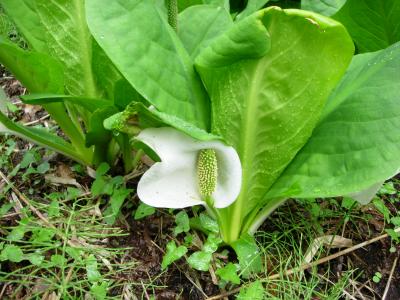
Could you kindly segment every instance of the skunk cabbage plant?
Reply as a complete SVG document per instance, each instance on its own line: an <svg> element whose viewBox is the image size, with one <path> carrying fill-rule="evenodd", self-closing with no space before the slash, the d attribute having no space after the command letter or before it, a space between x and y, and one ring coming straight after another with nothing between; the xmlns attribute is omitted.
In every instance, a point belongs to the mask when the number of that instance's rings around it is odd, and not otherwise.
<svg viewBox="0 0 400 300"><path fill-rule="evenodd" d="M369 200L381 183L398 172L400 164L400 44L391 41L387 48L354 56L354 43L346 28L336 20L310 11L269 7L259 10L267 1L248 2L247 8L239 14L230 12L228 0L197 1L198 5L179 5L183 10L178 14L171 0L167 10L163 0L76 0L70 6L59 0L0 0L8 13L12 16L31 47L27 52L4 41L0 43L0 59L34 93L48 93L26 97L26 102L43 104L69 138L67 142L58 138L56 142L72 150L68 152L34 136L34 132L9 121L1 114L1 121L5 127L80 160L88 151L99 160L117 156L119 150L126 162L130 162L131 147L143 149L157 161L139 181L138 194L142 201L154 206L176 208L201 204L218 221L222 238L233 246L240 237L254 232L271 212L289 198L330 197L348 195L364 203ZM336 19L347 19L342 12ZM90 157L82 161L94 163ZM85 136L82 128L89 128Z"/></svg>
<svg viewBox="0 0 400 300"><path fill-rule="evenodd" d="M396 44L379 52L353 56L354 48L352 40L343 25L329 18L310 12L273 7L261 10L233 22L224 7L207 5L192 6L181 13L178 18L177 34L167 24L162 12L148 1L128 1L130 5L117 3L106 8L97 1L87 1L87 11L90 30L100 45L124 76L154 107L152 115L162 122L196 139L205 141L219 138L238 152L242 168L242 177L240 193L234 203L225 208L213 207L224 241L231 244L245 233L254 232L270 213L289 197L305 198L350 195L361 201L367 201L372 189L397 172L400 165L399 138L399 91L400 79L396 73L399 63L400 48ZM153 205L162 203L164 186L150 195L139 194L142 201ZM159 28L143 33L149 20L157 23ZM183 200L178 187L172 184L170 192ZM153 130L154 137L163 140L164 129ZM186 176L193 176L196 163L193 159ZM132 24L126 20L137 20L136 30L129 30ZM225 176L236 175L219 172L217 179L225 180ZM186 175L182 168L182 173L174 174L176 179ZM179 142L176 146L176 155L181 152ZM110 123L109 128L119 129ZM201 81L205 89L198 87ZM157 201L156 192L161 195Z"/></svg>

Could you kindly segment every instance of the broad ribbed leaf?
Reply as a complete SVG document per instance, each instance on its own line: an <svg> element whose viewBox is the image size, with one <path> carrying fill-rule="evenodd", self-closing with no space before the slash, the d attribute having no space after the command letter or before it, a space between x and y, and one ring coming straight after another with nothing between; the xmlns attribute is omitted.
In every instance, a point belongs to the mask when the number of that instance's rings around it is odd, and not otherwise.
<svg viewBox="0 0 400 300"><path fill-rule="evenodd" d="M326 197L344 195L362 191L396 174L400 168L400 78L399 74L400 66L400 42L388 48L374 53L363 54L355 56L347 73L330 98L321 120L311 138L278 180L268 194L269 197L284 196L289 196L306 198L311 197Z"/></svg>
<svg viewBox="0 0 400 300"><path fill-rule="evenodd" d="M331 16L333 15L345 4L346 0L302 0L301 3L301 8L305 10L308 10L316 12L326 16Z"/></svg>
<svg viewBox="0 0 400 300"><path fill-rule="evenodd" d="M0 61L8 70L12 72L15 77L31 92L44 92L63 93L64 85L64 77L62 67L56 60L44 54L31 51L25 51L17 46L2 38L0 38Z"/></svg>
<svg viewBox="0 0 400 300"><path fill-rule="evenodd" d="M96 83L99 91L101 89L101 94L97 96L108 99L114 100L116 86L118 81L119 82L123 80L126 81L107 56L94 39L93 40L93 46L92 67Z"/></svg>
<svg viewBox="0 0 400 300"><path fill-rule="evenodd" d="M241 194L231 209L229 216L237 221L261 201L262 197L308 139L319 118L326 100L344 72L353 54L352 41L342 25L332 20L315 14L297 10L283 10L274 7L263 10L239 22L227 33L219 38L200 54L196 62L200 73L211 96L212 104L212 129L214 133L223 137L238 151L242 162L243 178ZM240 60L230 61L220 53L241 53ZM247 52L243 50L247 45Z"/></svg>
<svg viewBox="0 0 400 300"><path fill-rule="evenodd" d="M78 95L84 95L92 97L98 96L92 71L92 38L88 30L85 18L84 0L35 0L37 8L37 13L45 30L45 40L47 44L49 53L54 57L58 58L63 64L65 70L66 80L66 88L71 94Z"/></svg>
<svg viewBox="0 0 400 300"><path fill-rule="evenodd" d="M144 98L161 111L183 119L203 129L208 129L209 117L208 99L200 80L194 70L191 59L180 42L176 34L166 22L152 1L128 0L117 0L113 1L101 0L87 0L86 4L88 24L93 35L99 44L111 59L122 74Z"/></svg>
<svg viewBox="0 0 400 300"><path fill-rule="evenodd" d="M353 39L360 53L381 50L400 40L400 0L347 0L346 4L332 17L345 25Z"/></svg>
<svg viewBox="0 0 400 300"><path fill-rule="evenodd" d="M76 95L84 95L94 97L98 94L92 69L92 46L93 40L88 30L85 18L84 0L1 0L5 6L7 14L11 16L21 32L32 46L36 50L50 55L61 62L65 71L66 82L65 82L67 91Z"/></svg>
<svg viewBox="0 0 400 300"><path fill-rule="evenodd" d="M180 14L178 19L179 25L179 29L178 34L184 46L192 58L194 58L199 54L201 50L209 45L212 40L230 28L234 24L228 11L219 6L207 5L195 5L197 6L190 7Z"/></svg>

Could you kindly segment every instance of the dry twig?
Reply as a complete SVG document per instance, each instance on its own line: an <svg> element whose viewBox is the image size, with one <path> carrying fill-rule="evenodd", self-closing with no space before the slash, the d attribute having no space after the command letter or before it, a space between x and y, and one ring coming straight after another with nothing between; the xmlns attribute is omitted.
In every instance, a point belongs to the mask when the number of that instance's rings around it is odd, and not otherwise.
<svg viewBox="0 0 400 300"><path fill-rule="evenodd" d="M46 119L50 117L50 115L48 114L38 119L25 123L24 122L24 126L29 126L37 124Z"/></svg>
<svg viewBox="0 0 400 300"><path fill-rule="evenodd" d="M393 264L388 280L388 281L385 288L382 298L382 300L385 300L389 291L389 290L393 276L398 259L398 256L397 256L394 261Z"/></svg>

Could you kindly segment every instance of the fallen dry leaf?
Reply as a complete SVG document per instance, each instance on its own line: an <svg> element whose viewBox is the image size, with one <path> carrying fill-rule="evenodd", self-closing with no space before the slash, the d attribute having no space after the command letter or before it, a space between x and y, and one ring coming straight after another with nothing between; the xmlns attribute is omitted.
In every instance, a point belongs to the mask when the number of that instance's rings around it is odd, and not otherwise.
<svg viewBox="0 0 400 300"><path fill-rule="evenodd" d="M57 166L56 172L59 177L66 178L74 178L73 173L70 167L67 165L63 163L62 163Z"/></svg>
<svg viewBox="0 0 400 300"><path fill-rule="evenodd" d="M59 177L52 175L45 175L45 180L49 182L54 184L71 185L75 186L81 189L83 187L73 178L67 178Z"/></svg>
<svg viewBox="0 0 400 300"><path fill-rule="evenodd" d="M21 120L24 123L38 119L36 117L36 113L42 110L42 108L41 107L37 105L33 105L25 104L24 107L24 114Z"/></svg>
<svg viewBox="0 0 400 300"><path fill-rule="evenodd" d="M322 246L328 246L331 248L347 248L352 246L353 244L351 239L348 239L341 236L335 235L326 235L315 239L314 240L311 244L307 250L305 255L304 260L306 263L310 263L316 254Z"/></svg>

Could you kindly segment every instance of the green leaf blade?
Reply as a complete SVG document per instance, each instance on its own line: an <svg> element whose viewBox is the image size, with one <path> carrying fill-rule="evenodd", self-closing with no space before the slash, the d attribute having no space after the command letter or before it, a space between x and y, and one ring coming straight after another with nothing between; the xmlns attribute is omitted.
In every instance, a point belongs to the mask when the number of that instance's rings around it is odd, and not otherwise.
<svg viewBox="0 0 400 300"><path fill-rule="evenodd" d="M327 98L343 74L353 54L352 41L343 26L332 20L315 14L297 10L283 10L273 7L259 12L239 22L235 26L244 26L240 32L248 32L257 33L251 28L265 28L258 31L257 36L247 35L250 44L254 41L261 45L264 39L264 50L258 53L254 46L242 51L240 61L232 62L226 60L225 56L219 60L219 48L230 49L232 45L231 41L235 35L229 38L230 32L215 41L212 45L203 51L196 61L200 73L212 100L213 122L212 127L213 133L221 136L238 151L242 163L243 177L241 194L234 204L223 212L227 219L243 220L243 216L261 202L264 195L308 139L320 116ZM238 234L227 228L225 234L232 234L231 240L238 239Z"/></svg>
<svg viewBox="0 0 400 300"><path fill-rule="evenodd" d="M263 300L264 298L264 288L260 280L256 280L256 281L252 283L248 286L241 288L240 292L237 298L237 300L250 300L248 299L257 300Z"/></svg>
<svg viewBox="0 0 400 300"><path fill-rule="evenodd" d="M347 0L344 6L332 17L345 25L354 40L360 54L361 53L375 51L383 49L400 40L400 28L399 24L400 14L400 1L396 0L373 1L365 0Z"/></svg>
<svg viewBox="0 0 400 300"><path fill-rule="evenodd" d="M398 73L400 66L400 42L386 49L373 53L368 53L355 56L347 73L331 96L324 111L322 119L314 131L311 138L268 193L268 197L282 196L308 198L346 195L364 190L395 175L399 171L400 165L400 97L398 92L400 88L400 80Z"/></svg>
<svg viewBox="0 0 400 300"><path fill-rule="evenodd" d="M171 264L179 259L184 256L187 252L188 251L186 247L181 245L182 246L177 247L174 241L170 241L167 245L166 248L166 252L163 258L161 266L163 271L164 270Z"/></svg>
<svg viewBox="0 0 400 300"><path fill-rule="evenodd" d="M61 62L65 70L66 82L66 88L68 92L74 95L83 95L91 97L96 97L98 93L92 68L92 45L93 41L87 26L85 18L85 1L79 0L70 1L58 0L35 0L38 15L41 23L44 29L44 34L47 47L47 53Z"/></svg>
<svg viewBox="0 0 400 300"><path fill-rule="evenodd" d="M180 41L152 1L143 1L133 0L125 1L119 0L111 3L105 0L86 0L87 19L91 32L99 44L105 51L122 74L142 96L160 111L183 119L203 129L209 129L209 108L208 99L200 80L194 70L192 62Z"/></svg>
<svg viewBox="0 0 400 300"><path fill-rule="evenodd" d="M228 282L231 282L235 284L240 284L240 278L237 274L237 269L236 265L232 263L228 263L227 265L222 268L218 269L215 273L222 279Z"/></svg>
<svg viewBox="0 0 400 300"><path fill-rule="evenodd" d="M11 71L16 78L31 92L36 92L63 93L64 83L63 69L59 62L47 55L38 52L30 51L26 51L0 37L0 61L5 67Z"/></svg>
<svg viewBox="0 0 400 300"><path fill-rule="evenodd" d="M192 256L191 254L187 260L190 266L195 269L199 271L208 271L210 267L210 265L212 258L212 253L204 251L197 251L192 254Z"/></svg>
<svg viewBox="0 0 400 300"><path fill-rule="evenodd" d="M155 212L156 211L154 207L148 205L142 202L141 201L137 209L134 214L134 218L135 220L139 220L151 215L153 215Z"/></svg>
<svg viewBox="0 0 400 300"><path fill-rule="evenodd" d="M346 2L346 0L302 0L301 3L301 9L313 11L321 14L327 16L331 16L335 14Z"/></svg>
<svg viewBox="0 0 400 300"><path fill-rule="evenodd" d="M194 58L206 47L210 44L212 40L221 34L230 27L233 23L232 19L228 11L220 7L212 5L197 5L188 8L181 13L178 18L179 26L178 34L184 46L192 58Z"/></svg>
<svg viewBox="0 0 400 300"><path fill-rule="evenodd" d="M243 234L239 239L230 244L235 251L237 255L239 262L242 275L247 278L252 274L260 272L262 269L262 263L259 248L253 236L247 234Z"/></svg>

